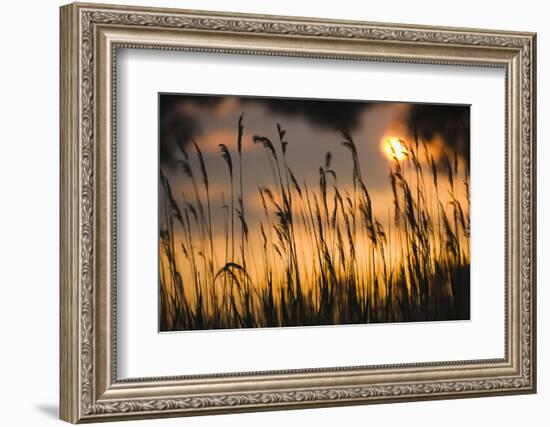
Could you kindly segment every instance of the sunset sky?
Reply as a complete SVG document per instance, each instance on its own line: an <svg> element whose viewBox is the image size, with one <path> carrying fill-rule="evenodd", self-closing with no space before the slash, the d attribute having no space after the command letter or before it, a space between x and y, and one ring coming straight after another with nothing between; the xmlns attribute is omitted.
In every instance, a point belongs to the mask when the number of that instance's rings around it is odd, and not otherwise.
<svg viewBox="0 0 550 427"><path fill-rule="evenodd" d="M419 135L426 139L431 152L437 157L446 149L450 157L454 148L459 152L461 163L469 164L469 106L415 104L387 102L360 102L313 100L298 100L279 98L247 98L160 94L160 166L172 184L176 198L190 185L183 177L176 163L183 157L177 146L178 142L187 148L194 165L198 169L198 163L191 145L191 137L196 140L203 153L210 181L212 199L219 205L221 191L229 191L227 167L220 154L219 144L227 144L236 163L237 122L240 114L244 113L243 161L246 167L243 180L245 193L250 192L256 195L258 186L274 184L265 149L251 140L254 135L266 136L278 147L277 122L287 131L288 146L287 151L288 164L300 181L304 180L311 186L318 185L320 166L324 165L326 153L331 152L331 167L337 172L339 185L352 186L351 161L349 153L341 144L338 127L350 130L357 146L363 167L363 175L379 211L374 213L384 219L387 215L385 208L392 198L388 188L389 160L383 148L384 139L395 136L411 143L413 131L410 119L412 114L416 114ZM247 214L262 216L259 196L245 199Z"/></svg>
<svg viewBox="0 0 550 427"><path fill-rule="evenodd" d="M212 208L213 237L218 264L223 260L226 235L223 204L229 205L230 184L227 166L221 155L219 144L224 144L229 148L235 170L238 164L237 145L237 127L239 116L243 113L243 180L245 209L250 232L254 240L253 247L259 246L259 223L266 220L257 188L267 186L275 189L277 185L267 151L261 144L253 144L253 135L268 137L281 155L276 123L285 129L288 143L286 156L288 165L300 182L315 190L319 189L319 167L324 166L327 153L331 153L330 169L336 172L339 189L352 190L352 163L350 153L342 144L339 128L347 129L354 138L361 164L363 177L372 197L373 213L386 230L391 221L392 194L388 178L391 162L383 142L389 138L399 138L413 145L415 123L417 133L426 143L437 164L441 182L440 195L446 201L446 173L442 153L446 152L452 163L455 149L462 172L469 169L469 106L415 104L390 102L366 102L286 99L282 98L246 98L231 96L210 96L159 94L159 136L160 168L169 181L176 201L184 207L185 198L194 201L193 188L189 179L185 177L178 162L184 158L178 145L187 150L196 178L200 184L200 166L191 140L196 141L203 154L208 175ZM304 244L300 251L305 260L312 255L307 247L308 231L301 228L297 232ZM465 200L463 184L459 182L455 191L460 202ZM235 172L235 198L238 191L238 173ZM160 210L160 226L164 227L161 203ZM425 158L419 154L419 160L428 168ZM434 214L438 208L434 202Z"/></svg>

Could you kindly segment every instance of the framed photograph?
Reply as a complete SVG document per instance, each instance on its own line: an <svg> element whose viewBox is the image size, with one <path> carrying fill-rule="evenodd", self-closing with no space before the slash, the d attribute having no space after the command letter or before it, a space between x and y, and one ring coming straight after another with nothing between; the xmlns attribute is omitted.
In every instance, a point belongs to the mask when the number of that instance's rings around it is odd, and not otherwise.
<svg viewBox="0 0 550 427"><path fill-rule="evenodd" d="M526 33L103 5L73 4L61 7L61 347L60 351L61 419L74 423L84 422L527 393L536 392L535 206L535 33Z"/></svg>

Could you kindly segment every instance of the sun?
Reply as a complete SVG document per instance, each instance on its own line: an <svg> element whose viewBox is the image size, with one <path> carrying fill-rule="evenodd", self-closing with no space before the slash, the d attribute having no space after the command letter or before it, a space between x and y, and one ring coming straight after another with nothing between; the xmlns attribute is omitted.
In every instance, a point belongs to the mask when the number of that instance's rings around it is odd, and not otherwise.
<svg viewBox="0 0 550 427"><path fill-rule="evenodd" d="M408 155L407 149L403 141L396 137L392 137L384 139L383 144L383 150L384 152L390 160L396 159L400 161L404 160Z"/></svg>

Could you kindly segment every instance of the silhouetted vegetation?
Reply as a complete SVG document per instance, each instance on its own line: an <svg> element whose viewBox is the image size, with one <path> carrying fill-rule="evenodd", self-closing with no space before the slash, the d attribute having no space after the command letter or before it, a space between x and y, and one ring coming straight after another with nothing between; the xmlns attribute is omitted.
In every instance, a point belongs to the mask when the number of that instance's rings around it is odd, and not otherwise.
<svg viewBox="0 0 550 427"><path fill-rule="evenodd" d="M447 183L442 186L437 163L424 140L415 134L411 142L399 141L404 158L394 155L389 167L388 192L392 193L393 205L387 207L388 217L382 221L375 216L370 192L362 174L358 151L352 135L345 130L339 131L341 145L349 152L352 186L339 186L337 172L331 168L331 153L326 153L324 164L319 166L319 181L313 186L299 179L289 165L286 131L277 123L278 142L259 135L253 136L253 143L264 148L274 172L274 183L256 189L263 208L263 220L254 224L252 236L245 210L245 197L252 196L243 192L243 115L237 123L235 148L220 144L219 149L227 167L227 191L223 193L220 205L213 203L205 161L198 144L194 142L188 151L180 146L183 159L180 163L182 178L188 180L192 193L183 195L183 203L177 201L168 178L161 172L162 199L160 241L160 327L161 331L290 326L467 319L470 315L469 182L467 171L459 171L458 155L442 153ZM224 246L222 251L214 244L212 212L223 210ZM466 205L458 200L458 186L464 186ZM191 156L196 156L198 167L192 168ZM182 271L192 279L184 281Z"/></svg>

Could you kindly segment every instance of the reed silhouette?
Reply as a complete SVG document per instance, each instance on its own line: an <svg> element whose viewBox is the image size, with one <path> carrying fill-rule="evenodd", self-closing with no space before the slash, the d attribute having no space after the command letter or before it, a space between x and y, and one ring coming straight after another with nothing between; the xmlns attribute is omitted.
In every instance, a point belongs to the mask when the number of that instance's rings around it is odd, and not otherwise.
<svg viewBox="0 0 550 427"><path fill-rule="evenodd" d="M446 176L445 189L440 181L439 166L425 141L415 133L410 142L399 140L399 157L393 147L388 169L388 189L394 200L384 221L376 217L371 194L363 177L358 150L351 134L342 128L334 146L343 146L350 158L352 187L339 185L337 171L331 168L331 152L326 153L324 164L319 165L319 181L313 184L300 180L289 166L287 133L280 124L276 124L278 142L257 134L252 142L265 150L274 174L272 185L258 187L255 196L261 199L264 219L249 225L244 200L253 194L243 192L243 171L247 167L243 149L244 118L241 113L236 128L235 147L219 144L220 155L227 165L227 182L219 204L212 199L207 166L198 143L194 141L188 149L180 145L183 160L179 164L182 176L190 184L191 194L182 194L183 201L178 203L166 174L160 172L161 197L160 262L160 331L299 326L470 319L469 175L467 170L460 170L457 153L444 153L442 162ZM223 212L224 245L215 245L213 233L213 210ZM458 201L458 186L462 186L466 201Z"/></svg>

